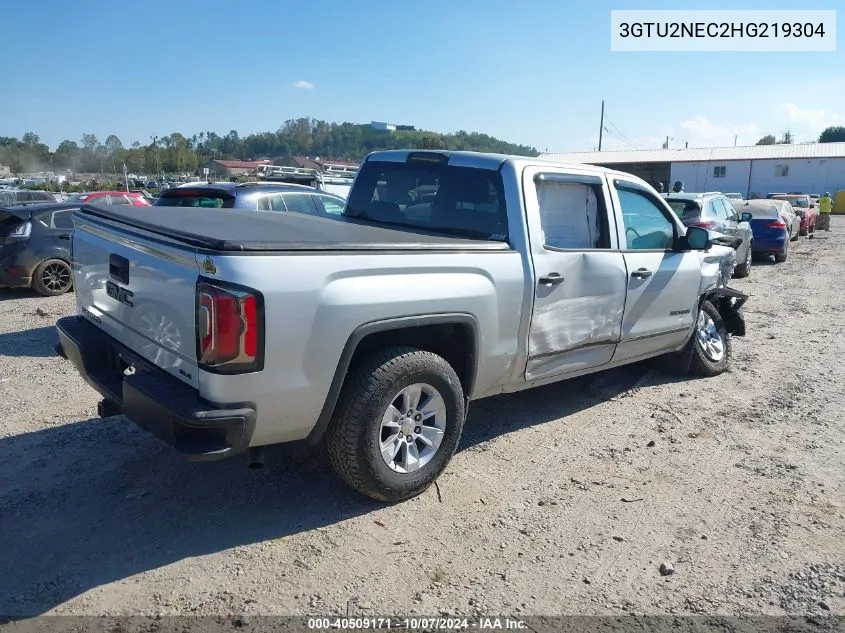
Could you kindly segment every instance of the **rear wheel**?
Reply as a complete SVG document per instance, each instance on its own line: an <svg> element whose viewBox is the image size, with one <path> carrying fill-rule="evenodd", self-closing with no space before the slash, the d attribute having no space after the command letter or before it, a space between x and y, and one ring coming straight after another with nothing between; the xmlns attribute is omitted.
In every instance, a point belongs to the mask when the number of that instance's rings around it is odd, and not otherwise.
<svg viewBox="0 0 845 633"><path fill-rule="evenodd" d="M38 265L33 275L32 286L37 293L43 296L55 296L63 294L69 291L73 287L72 272L70 266L67 262L59 259L48 259Z"/></svg>
<svg viewBox="0 0 845 633"><path fill-rule="evenodd" d="M782 254L775 253L774 256L775 262L782 263L787 261L789 246L789 240L784 245L784 250Z"/></svg>
<svg viewBox="0 0 845 633"><path fill-rule="evenodd" d="M424 492L448 465L460 441L466 410L465 399L459 378L448 362L438 355L415 348L393 347L380 351L365 359L350 370L326 436L326 445L333 468L348 485L360 493L375 499L392 502L405 500Z"/></svg>
<svg viewBox="0 0 845 633"><path fill-rule="evenodd" d="M753 243L749 243L744 263L736 266L734 273L737 278L744 278L749 276L753 257Z"/></svg>

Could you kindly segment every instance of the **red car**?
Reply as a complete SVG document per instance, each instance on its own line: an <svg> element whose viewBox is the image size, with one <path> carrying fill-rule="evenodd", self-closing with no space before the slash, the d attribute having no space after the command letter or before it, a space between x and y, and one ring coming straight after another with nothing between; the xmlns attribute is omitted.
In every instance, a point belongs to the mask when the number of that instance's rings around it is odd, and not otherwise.
<svg viewBox="0 0 845 633"><path fill-rule="evenodd" d="M818 215L816 204L808 194L777 194L769 196L772 199L788 200L799 215L801 221L799 234L802 236L812 235L814 232Z"/></svg>
<svg viewBox="0 0 845 633"><path fill-rule="evenodd" d="M70 196L66 202L73 203L85 203L97 201L102 204L123 205L129 205L139 207L153 206L142 193L134 192L112 191L96 191L98 192L81 193Z"/></svg>

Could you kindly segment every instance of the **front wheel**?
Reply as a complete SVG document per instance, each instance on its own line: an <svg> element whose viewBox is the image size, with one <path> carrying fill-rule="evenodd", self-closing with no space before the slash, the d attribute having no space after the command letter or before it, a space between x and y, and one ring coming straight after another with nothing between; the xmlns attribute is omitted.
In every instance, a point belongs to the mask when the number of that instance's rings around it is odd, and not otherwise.
<svg viewBox="0 0 845 633"><path fill-rule="evenodd" d="M716 376L726 371L728 367L731 353L731 341L727 328L716 307L709 301L704 301L699 311L693 336L689 343L692 347L691 361L689 370L691 374L707 377Z"/></svg>
<svg viewBox="0 0 845 633"><path fill-rule="evenodd" d="M326 436L329 459L335 471L348 485L363 495L382 501L397 502L412 498L427 489L448 465L460 441L466 410L465 398L459 378L449 363L440 356L417 348L390 347L373 354L350 369Z"/></svg>

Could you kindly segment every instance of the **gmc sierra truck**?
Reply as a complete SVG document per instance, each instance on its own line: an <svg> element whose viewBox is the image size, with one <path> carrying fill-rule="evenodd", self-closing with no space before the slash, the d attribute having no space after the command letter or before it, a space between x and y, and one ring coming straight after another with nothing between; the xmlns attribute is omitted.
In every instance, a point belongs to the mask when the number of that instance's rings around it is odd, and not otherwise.
<svg viewBox="0 0 845 633"><path fill-rule="evenodd" d="M178 208L85 205L75 214L71 256L79 314L58 319L58 350L102 397L97 409L102 416L121 414L192 460L212 460L247 452L250 465L261 466L266 445L300 441L325 448L338 475L359 493L392 503L424 491L446 467L459 443L470 402L651 358L679 373L715 376L728 368L732 337L746 333L741 308L748 296L726 286L735 265L733 250L704 228L684 226L656 190L633 175L590 166L562 164L542 159L463 152L375 151L362 162L342 213L237 210L213 200L192 200Z"/></svg>

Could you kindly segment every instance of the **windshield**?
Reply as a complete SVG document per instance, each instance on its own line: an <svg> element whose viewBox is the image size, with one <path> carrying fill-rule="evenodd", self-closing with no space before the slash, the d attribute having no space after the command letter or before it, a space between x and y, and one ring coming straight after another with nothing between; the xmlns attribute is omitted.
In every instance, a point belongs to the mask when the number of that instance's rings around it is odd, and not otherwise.
<svg viewBox="0 0 845 633"><path fill-rule="evenodd" d="M180 188L167 190L155 201L154 206L182 207L223 208L233 208L235 200L234 196L224 189L202 188Z"/></svg>
<svg viewBox="0 0 845 633"><path fill-rule="evenodd" d="M452 166L440 161L437 154L433 160L423 159L400 163L371 161L364 163L352 188L344 216L380 224L410 227L457 236L499 241L508 241L507 220L502 177L497 170Z"/></svg>

